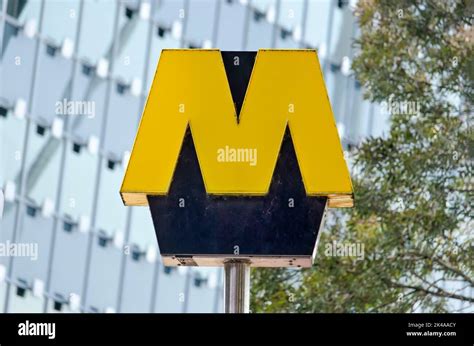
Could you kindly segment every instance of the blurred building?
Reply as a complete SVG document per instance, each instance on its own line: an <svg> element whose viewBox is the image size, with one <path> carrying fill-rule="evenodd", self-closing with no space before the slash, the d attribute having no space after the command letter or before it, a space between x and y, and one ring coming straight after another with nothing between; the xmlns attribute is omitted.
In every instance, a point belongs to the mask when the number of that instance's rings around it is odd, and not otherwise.
<svg viewBox="0 0 474 346"><path fill-rule="evenodd" d="M90 312L217 312L222 310L222 270L214 268L166 268L160 263L156 240L148 208L124 208L119 195L119 189L135 133L162 48L219 48L223 50L256 50L260 48L317 48L338 127L345 146L355 143L366 135L380 135L388 122L375 106L362 100L362 91L351 74L352 44L358 28L349 1L293 0L216 1L212 0L115 1L111 0L0 0L0 185L5 197L5 211L0 223L0 246L37 245L37 260L27 256L0 256L0 311L11 312L75 311Z"/></svg>

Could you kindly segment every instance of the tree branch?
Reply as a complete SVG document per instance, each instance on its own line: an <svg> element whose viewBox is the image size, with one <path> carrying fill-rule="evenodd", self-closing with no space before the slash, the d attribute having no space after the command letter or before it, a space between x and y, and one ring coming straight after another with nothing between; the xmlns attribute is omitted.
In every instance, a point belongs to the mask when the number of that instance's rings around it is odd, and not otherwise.
<svg viewBox="0 0 474 346"><path fill-rule="evenodd" d="M436 256L430 256L426 254L416 251L412 251L407 254L412 254L417 255L425 259L430 259L442 266L442 267L451 271L458 275L458 276L463 278L466 282L469 282L471 286L474 286L474 280L464 273L458 268L455 267Z"/></svg>
<svg viewBox="0 0 474 346"><path fill-rule="evenodd" d="M415 290L419 292L425 293L426 295L430 295L444 298L448 298L460 300L464 301L473 302L474 304L474 297L469 297L457 294L447 292L442 290L434 291L425 288L420 286L416 286L405 284L401 284L396 282L390 281L390 284L395 287Z"/></svg>

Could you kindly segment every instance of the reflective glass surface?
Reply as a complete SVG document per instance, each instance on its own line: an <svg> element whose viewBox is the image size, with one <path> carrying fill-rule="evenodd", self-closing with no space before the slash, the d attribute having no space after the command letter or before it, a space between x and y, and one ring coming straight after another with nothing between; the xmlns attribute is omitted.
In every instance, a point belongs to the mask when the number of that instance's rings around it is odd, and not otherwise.
<svg viewBox="0 0 474 346"><path fill-rule="evenodd" d="M76 34L79 15L79 8L80 2L73 0L57 0L53 1L44 1L44 19L42 25L42 31L43 35L53 40L59 44L63 43L66 38L74 42Z"/></svg>
<svg viewBox="0 0 474 346"><path fill-rule="evenodd" d="M18 182L21 167L21 163L24 154L23 150L26 127L26 121L13 116L13 112L7 112L5 117L0 117L0 135L1 139L0 156L0 186L4 187L5 183L8 181Z"/></svg>
<svg viewBox="0 0 474 346"><path fill-rule="evenodd" d="M119 24L118 35L116 39L116 47L117 52L114 62L114 75L119 77L128 82L134 79L143 80L146 47L148 43L148 30L151 23L148 21L140 18L139 14L135 12L130 19L127 15L127 7L122 3L119 15Z"/></svg>
<svg viewBox="0 0 474 346"><path fill-rule="evenodd" d="M63 193L61 197L60 209L62 213L70 216L74 219L78 219L82 214L90 218L92 207L92 201L94 197L94 188L96 179L97 163L98 157L88 152L84 145L78 148L72 143L70 143L68 148L63 179ZM73 151L77 149L80 152Z"/></svg>
<svg viewBox="0 0 474 346"><path fill-rule="evenodd" d="M149 263L143 259L138 261L133 259L132 256L127 256L126 265L126 272L125 272L121 312L149 312L151 307L151 300L153 284L153 276L155 268L155 263Z"/></svg>
<svg viewBox="0 0 474 346"><path fill-rule="evenodd" d="M80 57L88 58L92 63L96 63L101 57L110 61L113 55L113 44L114 24L117 8L120 2L105 0L84 0L84 4L81 27L82 27L81 37L78 46L78 53Z"/></svg>
<svg viewBox="0 0 474 346"><path fill-rule="evenodd" d="M58 138L52 136L50 129L45 129L38 124L35 124L29 137L26 159L26 196L40 205L42 205L47 198L53 205L55 200L59 183L59 173L61 161L61 153L63 145Z"/></svg>
<svg viewBox="0 0 474 346"><path fill-rule="evenodd" d="M120 190L124 172L120 165L113 165L114 169L109 168L110 162L103 162L103 168L101 171L102 176L99 188L98 203L96 228L105 231L108 235L113 235L117 232L124 234L127 211L125 205L124 207L119 193L116 192Z"/></svg>
<svg viewBox="0 0 474 346"><path fill-rule="evenodd" d="M20 32L18 28L6 22L3 43L2 72L2 83L0 83L0 97L5 98L10 105L14 105L19 98L28 103L30 100L30 89L32 81L31 78L33 71L33 63L35 59L35 48L36 42Z"/></svg>
<svg viewBox="0 0 474 346"><path fill-rule="evenodd" d="M10 290L9 299L9 308L8 312L15 313L39 313L43 311L44 297L36 297L31 294L31 291L27 290L24 292L24 296L19 295L18 288L13 286Z"/></svg>

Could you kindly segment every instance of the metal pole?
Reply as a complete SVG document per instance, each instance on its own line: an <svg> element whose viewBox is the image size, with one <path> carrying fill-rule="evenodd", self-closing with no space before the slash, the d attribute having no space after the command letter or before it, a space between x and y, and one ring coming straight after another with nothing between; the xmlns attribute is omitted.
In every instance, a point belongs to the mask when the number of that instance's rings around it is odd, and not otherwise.
<svg viewBox="0 0 474 346"><path fill-rule="evenodd" d="M229 260L224 263L225 278L224 287L224 293L225 313L249 313L250 280L250 264L248 261L238 260Z"/></svg>

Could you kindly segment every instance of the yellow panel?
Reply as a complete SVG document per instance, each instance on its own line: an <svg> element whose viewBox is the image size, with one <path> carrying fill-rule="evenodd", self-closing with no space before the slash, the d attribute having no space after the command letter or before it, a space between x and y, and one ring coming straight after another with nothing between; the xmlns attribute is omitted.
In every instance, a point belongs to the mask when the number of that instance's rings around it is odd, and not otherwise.
<svg viewBox="0 0 474 346"><path fill-rule="evenodd" d="M218 50L163 50L138 132L121 190L122 197L126 205L147 205L146 195L165 195L169 189L186 129L190 127L206 190L209 194L232 195L263 195L267 193L270 185L286 126L289 125L307 195L329 196L329 206L340 207L352 205L352 186L315 50L260 50L257 55L238 123L221 55ZM219 162L218 153L226 148L256 149L257 159L255 166L245 162Z"/></svg>

